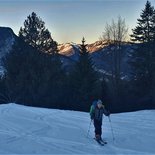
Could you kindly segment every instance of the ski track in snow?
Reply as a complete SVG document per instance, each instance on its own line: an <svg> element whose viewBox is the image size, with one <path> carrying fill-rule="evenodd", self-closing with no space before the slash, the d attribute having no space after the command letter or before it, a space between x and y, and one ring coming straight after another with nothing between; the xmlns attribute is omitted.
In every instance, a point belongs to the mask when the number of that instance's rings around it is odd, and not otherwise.
<svg viewBox="0 0 155 155"><path fill-rule="evenodd" d="M136 154L141 155L151 155L155 154L155 114L155 110L145 111L132 112L128 113L114 114L111 115L112 125L114 131L115 141L113 141L112 136L110 123L107 117L104 117L102 130L103 132L103 137L108 143L107 145L103 146L98 145L94 139L93 141L94 133L94 128L92 123L89 135L87 138L87 133L90 122L89 113L70 111L51 109L36 108L23 106L10 103L11 104L0 105L0 154L10 154L14 155L21 154L35 154L39 155L44 154L116 154L121 155L125 154L132 155Z"/></svg>

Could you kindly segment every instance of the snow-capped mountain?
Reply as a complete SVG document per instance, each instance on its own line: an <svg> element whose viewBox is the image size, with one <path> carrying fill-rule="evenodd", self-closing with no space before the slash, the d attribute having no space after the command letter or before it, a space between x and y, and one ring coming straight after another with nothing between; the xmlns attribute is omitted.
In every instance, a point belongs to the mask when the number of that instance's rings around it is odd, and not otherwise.
<svg viewBox="0 0 155 155"><path fill-rule="evenodd" d="M101 147L93 138L94 136L94 131L93 122L90 126L89 135L88 132L90 122L90 118L89 113L65 110L50 109L29 107L24 106L11 103L10 104L0 105L0 154L7 154L11 155L24 154L31 154L42 155L48 154L52 155L61 154L68 154L72 155L79 154L84 154L88 155L92 154L119 155L155 155L154 143L155 144L155 110L149 110L126 113L116 114L110 114L111 122L110 124L108 117L104 117L103 122L103 129L102 127L103 134L103 138L109 143ZM113 138L111 128L113 129L114 140L113 142Z"/></svg>
<svg viewBox="0 0 155 155"><path fill-rule="evenodd" d="M80 45L73 43L68 43L64 44L59 44L58 46L59 54L64 55L62 56L66 56L70 58L75 61L77 61L79 56L80 46Z"/></svg>
<svg viewBox="0 0 155 155"><path fill-rule="evenodd" d="M72 43L67 43L65 44L60 44L58 45L59 53L63 55L70 56L75 55L73 54L77 54L75 50L77 50L75 49L79 50L80 44ZM103 41L96 41L95 43L87 44L87 50L91 53L96 52L103 49L103 48L107 46L107 43Z"/></svg>
<svg viewBox="0 0 155 155"><path fill-rule="evenodd" d="M64 44L62 44L58 45L58 49L60 54L68 56L74 55L75 53L74 49L73 48L72 44L68 43Z"/></svg>
<svg viewBox="0 0 155 155"><path fill-rule="evenodd" d="M94 43L89 44L88 43L87 48L90 53L96 52L101 50L107 46L107 42L103 41L97 41Z"/></svg>

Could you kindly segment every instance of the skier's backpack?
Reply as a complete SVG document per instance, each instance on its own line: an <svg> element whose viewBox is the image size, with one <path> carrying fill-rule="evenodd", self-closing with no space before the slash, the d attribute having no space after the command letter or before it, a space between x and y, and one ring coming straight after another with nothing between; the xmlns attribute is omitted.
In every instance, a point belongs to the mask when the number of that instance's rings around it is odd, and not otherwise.
<svg viewBox="0 0 155 155"><path fill-rule="evenodd" d="M97 105L97 102L99 101L95 100L94 100L92 104L93 108L95 109Z"/></svg>

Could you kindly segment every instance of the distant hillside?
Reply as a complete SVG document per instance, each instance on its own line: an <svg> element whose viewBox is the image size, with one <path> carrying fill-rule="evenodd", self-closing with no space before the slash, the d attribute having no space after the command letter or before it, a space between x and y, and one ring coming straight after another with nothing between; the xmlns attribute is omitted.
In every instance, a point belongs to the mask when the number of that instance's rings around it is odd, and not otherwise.
<svg viewBox="0 0 155 155"><path fill-rule="evenodd" d="M93 61L95 65L96 70L103 74L111 75L112 65L112 53L114 49L113 46L107 45L105 42L101 41L96 41L95 43L89 44L87 46L88 51L89 51ZM64 59L63 62L65 64L71 65L72 63L77 61L79 57L79 50L80 52L79 44L72 43L68 43L66 44L62 44L58 46L59 52L62 55L66 56L71 59ZM128 64L128 60L130 55L129 53L132 51L133 45L134 44L128 43L123 43L123 44L121 47L121 60L122 58L121 67L122 67L121 70L122 70L121 74L122 78L128 78L130 74L130 68Z"/></svg>

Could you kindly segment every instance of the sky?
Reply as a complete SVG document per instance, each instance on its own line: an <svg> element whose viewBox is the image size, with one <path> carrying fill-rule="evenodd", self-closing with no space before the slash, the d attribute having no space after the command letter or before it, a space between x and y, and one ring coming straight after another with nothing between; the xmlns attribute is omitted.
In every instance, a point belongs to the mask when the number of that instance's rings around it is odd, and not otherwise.
<svg viewBox="0 0 155 155"><path fill-rule="evenodd" d="M145 6L146 0L0 0L0 26L11 27L17 36L20 28L23 27L23 24L28 15L34 12L45 22L45 27L48 28L51 33L53 39L60 43L65 43L69 42L80 43L83 37L85 37L87 43L92 43L98 40L104 30L105 24L107 23L111 23L112 19L117 20L118 16L120 16L125 20L127 25L129 29L129 34L131 34L131 29L136 26L137 18L139 18L141 11ZM150 0L151 4L155 7L155 0Z"/></svg>

